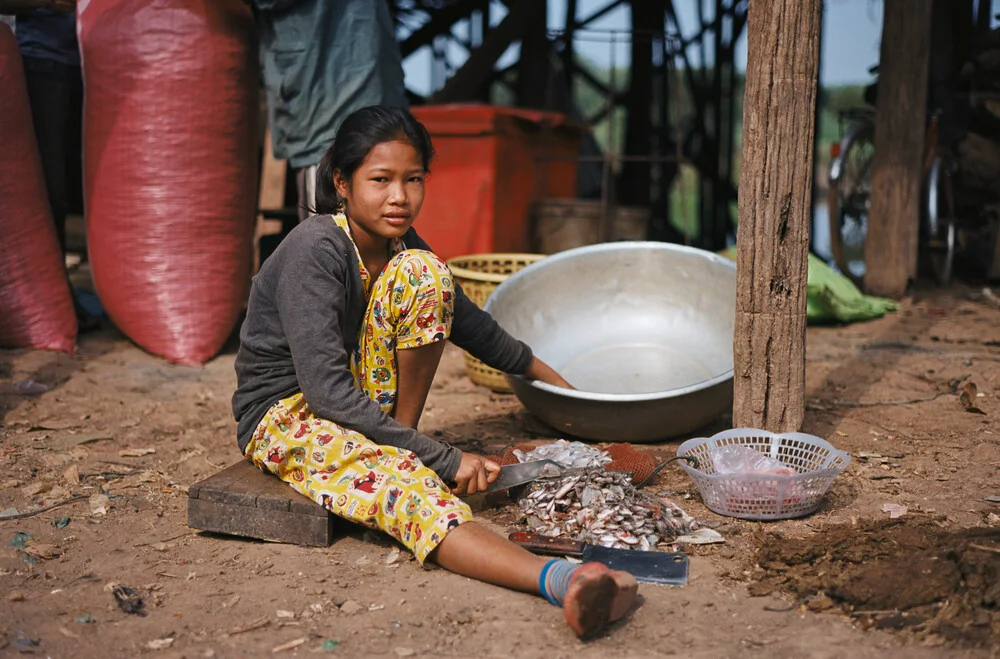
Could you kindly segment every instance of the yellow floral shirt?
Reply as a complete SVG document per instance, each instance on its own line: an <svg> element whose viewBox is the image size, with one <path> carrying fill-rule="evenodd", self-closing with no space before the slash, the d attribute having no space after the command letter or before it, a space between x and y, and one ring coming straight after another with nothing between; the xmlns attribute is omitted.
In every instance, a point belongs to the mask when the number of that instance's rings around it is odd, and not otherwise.
<svg viewBox="0 0 1000 659"><path fill-rule="evenodd" d="M346 232L351 241L357 255L362 283L367 297L370 294L372 279L362 259L353 235L348 221L345 214L332 216L337 225ZM397 238L390 241L388 258L391 258L406 248L401 238Z"/></svg>

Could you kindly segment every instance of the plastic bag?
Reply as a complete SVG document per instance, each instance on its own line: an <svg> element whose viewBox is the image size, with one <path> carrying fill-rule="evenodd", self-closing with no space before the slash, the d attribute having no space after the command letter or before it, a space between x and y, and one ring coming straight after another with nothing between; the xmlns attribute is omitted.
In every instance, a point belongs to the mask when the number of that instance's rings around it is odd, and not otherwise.
<svg viewBox="0 0 1000 659"><path fill-rule="evenodd" d="M713 448L710 452L711 458L715 468L715 472L719 474L750 475L791 476L797 473L794 468L788 466L780 461L750 447L737 445L731 445Z"/></svg>

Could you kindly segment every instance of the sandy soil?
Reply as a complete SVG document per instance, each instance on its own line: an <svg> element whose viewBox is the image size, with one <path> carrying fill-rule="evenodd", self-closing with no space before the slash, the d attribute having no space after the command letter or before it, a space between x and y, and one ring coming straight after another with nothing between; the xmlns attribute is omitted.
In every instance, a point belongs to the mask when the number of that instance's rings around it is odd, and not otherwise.
<svg viewBox="0 0 1000 659"><path fill-rule="evenodd" d="M0 509L25 510L81 495L72 503L22 519L0 521L0 656L15 656L24 649L49 657L270 657L274 649L301 640L285 655L553 657L660 656L874 657L995 656L1000 636L1000 599L998 593L1000 506L984 500L1000 493L1000 427L1000 310L977 301L964 289L918 295L886 319L846 328L810 328L808 355L809 410L805 430L829 439L855 456L818 513L798 521L753 524L710 514L680 468L667 467L652 485L724 535L726 544L692 548L691 581L683 588L644 586L640 603L625 621L590 643L577 642L555 609L539 599L480 584L402 558L387 565L392 548L349 530L328 549L305 548L201 534L186 527L186 487L238 459L228 401L234 384L233 345L203 368L175 367L140 351L111 327L83 337L77 355L0 352L0 452ZM465 379L460 352L449 347L431 395L422 428L469 450L486 451L526 440L549 440L553 435L524 412L515 398L483 391ZM145 615L128 615L115 603L113 583L129 587L143 598ZM11 393L13 383L30 379L45 384L48 392L28 396ZM108 494L106 515L93 515L88 497L101 492ZM958 394L968 382L978 386L970 402L983 413L967 411ZM502 511L484 515L498 530L508 528L513 516ZM674 455L676 443L646 447L660 458ZM882 508L887 502L908 508L894 521Z"/></svg>

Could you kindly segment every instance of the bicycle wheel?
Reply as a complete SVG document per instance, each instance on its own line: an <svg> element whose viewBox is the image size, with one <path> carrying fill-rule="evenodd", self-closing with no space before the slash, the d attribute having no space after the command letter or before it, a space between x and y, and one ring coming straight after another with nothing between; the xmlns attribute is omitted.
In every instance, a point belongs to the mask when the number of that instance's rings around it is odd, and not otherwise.
<svg viewBox="0 0 1000 659"><path fill-rule="evenodd" d="M921 233L921 251L928 270L938 284L946 285L951 282L956 244L956 231L950 175L947 170L946 164L940 155L935 155L930 166L924 188L923 226Z"/></svg>
<svg viewBox="0 0 1000 659"><path fill-rule="evenodd" d="M871 177L874 154L874 126L867 122L855 122L848 130L841 142L840 154L831 167L830 183L828 197L828 210L830 218L830 242L834 260L841 272L857 283L861 283L865 273L865 240L867 235L870 206Z"/></svg>

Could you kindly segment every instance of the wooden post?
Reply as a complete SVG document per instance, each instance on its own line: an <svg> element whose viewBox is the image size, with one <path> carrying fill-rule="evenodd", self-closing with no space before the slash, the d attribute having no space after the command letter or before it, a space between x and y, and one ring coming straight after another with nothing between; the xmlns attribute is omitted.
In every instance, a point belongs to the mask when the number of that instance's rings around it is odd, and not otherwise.
<svg viewBox="0 0 1000 659"><path fill-rule="evenodd" d="M551 99L547 98L549 87L549 78L551 70L548 35L546 26L547 10L547 0L534 0L533 9L535 13L527 18L528 26L521 40L521 51L515 91L517 106L522 108L545 109Z"/></svg>
<svg viewBox="0 0 1000 659"><path fill-rule="evenodd" d="M884 19L881 43L871 191L871 206L865 249L865 289L874 294L899 298L905 293L910 279L916 276L922 183L922 173L930 49L932 0L884 0Z"/></svg>
<svg viewBox="0 0 1000 659"><path fill-rule="evenodd" d="M263 156L260 173L258 211L282 209L284 202L284 194L286 181L287 165L286 160L279 160L274 157L272 145L270 126L265 129ZM260 267L260 241L262 237L279 233L282 229L282 222L278 220L267 220L262 213L258 213L256 220L253 241L253 265L251 276L257 273Z"/></svg>
<svg viewBox="0 0 1000 659"><path fill-rule="evenodd" d="M653 35L647 27L651 25L664 25L666 2L650 0L631 0L631 11L632 36L631 43L631 72L626 100L628 109L623 154L629 156L650 157L653 153L653 114L650 110L654 104ZM619 179L619 200L622 204L646 207L650 205L652 182L652 162L632 160L622 163Z"/></svg>
<svg viewBox="0 0 1000 659"><path fill-rule="evenodd" d="M742 167L740 176L737 275L737 305L734 347L735 368L733 422L735 427L754 427L779 432L798 431L804 418L805 386L806 278L812 195L814 128L818 73L822 0L755 0L749 4L748 51L743 127Z"/></svg>

